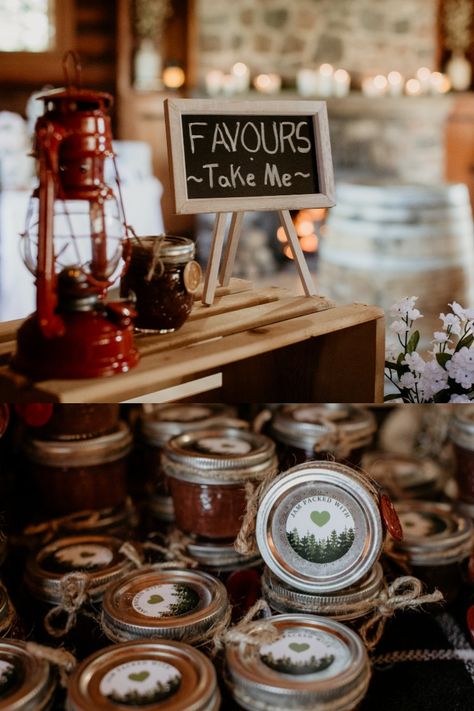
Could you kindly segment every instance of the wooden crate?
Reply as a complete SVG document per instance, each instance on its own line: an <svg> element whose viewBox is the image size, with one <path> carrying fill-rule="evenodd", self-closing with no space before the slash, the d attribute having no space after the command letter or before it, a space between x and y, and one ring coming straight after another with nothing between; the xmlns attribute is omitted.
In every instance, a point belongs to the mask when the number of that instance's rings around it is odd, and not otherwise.
<svg viewBox="0 0 474 711"><path fill-rule="evenodd" d="M197 301L189 319L177 333L136 337L142 361L129 373L108 378L35 382L9 369L8 361L15 348L15 333L21 321L0 324L0 395L3 401L16 402L46 401L76 403L139 401L155 402L193 397L208 390L204 398L232 402L377 402L383 401L384 315L380 308L359 304L336 306L324 297L293 296L282 287L254 288L250 282L232 278L229 287L218 287L214 304L208 307Z"/></svg>

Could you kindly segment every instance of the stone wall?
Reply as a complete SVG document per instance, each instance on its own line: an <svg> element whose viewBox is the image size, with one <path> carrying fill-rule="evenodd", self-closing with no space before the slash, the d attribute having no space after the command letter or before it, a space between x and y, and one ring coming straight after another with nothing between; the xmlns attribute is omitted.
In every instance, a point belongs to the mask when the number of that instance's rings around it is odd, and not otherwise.
<svg viewBox="0 0 474 711"><path fill-rule="evenodd" d="M406 75L413 75L417 68L425 65L434 70L436 58L436 24L437 0L219 0L196 0L199 34L198 49L199 79L210 69L229 70L235 61L246 61L253 73L274 71L282 75L287 83L292 83L298 68L304 65L328 62L346 69L355 77L371 73L385 73L395 69Z"/></svg>

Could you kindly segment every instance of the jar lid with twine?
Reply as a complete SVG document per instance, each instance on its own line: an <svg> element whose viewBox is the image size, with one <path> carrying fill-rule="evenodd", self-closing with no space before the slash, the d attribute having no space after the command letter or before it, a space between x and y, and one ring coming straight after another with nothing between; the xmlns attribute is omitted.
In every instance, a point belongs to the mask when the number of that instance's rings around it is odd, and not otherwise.
<svg viewBox="0 0 474 711"><path fill-rule="evenodd" d="M139 421L139 429L142 440L148 444L159 447L163 446L170 438L194 430L208 429L227 423L223 419L234 419L237 415L235 408L224 404L202 403L174 403L168 404L156 405L146 411L142 409Z"/></svg>
<svg viewBox="0 0 474 711"><path fill-rule="evenodd" d="M195 252L195 245L193 241L186 237L167 235L164 234L152 236L139 236L134 234L131 240L131 260L135 261L139 260L145 262L149 265L148 272L146 279L149 281L154 278L159 278L164 272L165 265L178 265L185 264L194 258Z"/></svg>
<svg viewBox="0 0 474 711"><path fill-rule="evenodd" d="M275 615L268 620L278 633L273 641L259 641L259 633L254 634L252 645L244 640L226 645L226 663L229 687L235 700L243 709L323 709L327 711L344 711L355 708L365 695L370 681L371 669L366 649L357 634L344 625L333 620L312 615ZM248 624L247 637L252 638L252 627L258 629L259 621Z"/></svg>
<svg viewBox="0 0 474 711"><path fill-rule="evenodd" d="M166 640L140 641L113 645L90 656L79 665L71 677L68 687L67 705L68 711L89 711L93 709L112 709L117 705L129 707L130 699L134 699L134 706L145 706L150 711L164 708L169 711L217 711L220 707L220 697L215 669L210 660L200 651L184 643Z"/></svg>
<svg viewBox="0 0 474 711"><path fill-rule="evenodd" d="M269 430L276 440L288 445L308 451L332 453L337 459L343 459L348 457L352 451L369 445L376 430L376 423L374 415L366 408L345 404L293 404L281 406L274 411Z"/></svg>
<svg viewBox="0 0 474 711"><path fill-rule="evenodd" d="M269 472L275 472L277 468L274 443L267 436L232 427L222 427L205 430L199 430L183 434L173 438L164 446L162 454L162 464L164 472L170 477L194 483L225 485L239 483L250 479L258 480L267 476Z"/></svg>
<svg viewBox="0 0 474 711"><path fill-rule="evenodd" d="M219 580L208 574L200 571L179 569L157 570L150 566L130 574L119 581L109 586L104 596L101 622L104 633L112 642L122 642L148 638L174 639L198 646L210 641L222 626L227 627L230 621L230 607L225 587Z"/></svg>
<svg viewBox="0 0 474 711"><path fill-rule="evenodd" d="M402 541L393 543L395 550L406 554L409 565L416 566L438 566L461 562L472 554L474 547L474 525L472 520L454 511L449 504L434 502L410 501L401 501L396 503L396 509L401 521L404 531L404 537Z"/></svg>
<svg viewBox="0 0 474 711"><path fill-rule="evenodd" d="M396 499L415 498L422 498L427 497L431 494L435 494L443 488L446 478L446 472L436 461L427 457L421 457L414 455L404 455L396 453L377 451L364 453L361 464L363 469Z"/></svg>
<svg viewBox="0 0 474 711"><path fill-rule="evenodd" d="M116 461L128 455L131 450L133 439L129 428L125 422L121 421L117 429L111 433L90 439L68 441L50 440L42 440L31 438L26 439L24 445L24 451L29 460L46 466L70 468L99 465L104 463Z"/></svg>
<svg viewBox="0 0 474 711"><path fill-rule="evenodd" d="M332 592L352 586L367 575L381 554L385 536L380 509L382 500L378 487L367 475L355 469L335 462L313 461L294 467L274 478L263 483L260 492L257 488L248 498L247 510L235 546L239 552L250 551L254 539L266 564L278 578L293 588L312 593Z"/></svg>

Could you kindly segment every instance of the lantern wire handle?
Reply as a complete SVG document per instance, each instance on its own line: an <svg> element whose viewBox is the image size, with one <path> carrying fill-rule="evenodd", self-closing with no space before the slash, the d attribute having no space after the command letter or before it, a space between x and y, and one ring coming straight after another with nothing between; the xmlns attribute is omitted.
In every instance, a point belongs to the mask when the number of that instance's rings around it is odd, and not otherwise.
<svg viewBox="0 0 474 711"><path fill-rule="evenodd" d="M62 63L66 86L69 88L73 87L80 88L82 84L82 67L79 55L78 53L72 50L68 50L63 56ZM72 78L69 73L68 64L69 60L71 60L76 82L72 82Z"/></svg>

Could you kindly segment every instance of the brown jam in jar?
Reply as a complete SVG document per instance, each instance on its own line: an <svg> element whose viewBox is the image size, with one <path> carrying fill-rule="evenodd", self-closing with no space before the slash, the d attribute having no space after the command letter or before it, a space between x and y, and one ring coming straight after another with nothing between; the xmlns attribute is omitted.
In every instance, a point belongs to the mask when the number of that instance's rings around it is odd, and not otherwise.
<svg viewBox="0 0 474 711"><path fill-rule="evenodd" d="M191 240L183 237L164 235L140 237L132 243L130 262L126 273L121 279L121 295L128 298L133 297L136 314L135 325L137 330L146 333L165 333L174 331L181 327L190 314L194 299L194 294L200 283L201 273L199 265L194 261L195 245Z"/></svg>
<svg viewBox="0 0 474 711"><path fill-rule="evenodd" d="M29 652L25 642L2 639L0 643L0 711L48 711L53 708L54 699L56 688L56 676L48 662Z"/></svg>
<svg viewBox="0 0 474 711"><path fill-rule="evenodd" d="M404 532L403 540L395 543L395 549L405 554L413 574L431 588L438 588L443 594L446 602L451 603L457 598L464 580L467 561L472 552L474 544L474 527L471 520L455 512L448 504L434 502L404 501L396 503L396 507Z"/></svg>
<svg viewBox="0 0 474 711"><path fill-rule="evenodd" d="M197 429L206 429L223 422L233 420L236 416L236 409L224 404L175 403L155 406L151 411L142 411L138 425L139 441L139 446L137 454L137 469L142 472L139 484L140 491L135 491L139 498L146 497L147 507L152 519L157 522L170 523L174 521L174 512L173 503L166 476L163 471L161 463L161 453L163 446L173 437Z"/></svg>
<svg viewBox="0 0 474 711"><path fill-rule="evenodd" d="M65 440L88 439L102 436L116 430L119 424L119 404L54 404L51 416L45 424L39 427L31 428L31 434L33 438L52 440Z"/></svg>
<svg viewBox="0 0 474 711"><path fill-rule="evenodd" d="M43 511L49 515L58 516L85 510L96 510L124 505L127 497L126 471L127 457L132 447L132 438L129 427L122 421L116 431L96 438L73 441L59 441L43 440L28 438L23 447L30 464L30 468L34 483L39 494Z"/></svg>
<svg viewBox="0 0 474 711"><path fill-rule="evenodd" d="M121 552L122 540L113 537L89 535L63 538L55 540L28 559L25 574L25 585L30 594L38 603L34 618L37 635L41 640L51 643L53 639L61 641L65 639L69 646L74 646L81 657L106 643L96 620L104 592L109 585L126 574L133 568L133 563ZM81 603L71 624L71 629L66 629L67 613L65 608L68 599L78 599L82 597ZM46 615L52 629L65 633L51 636L51 632L43 622Z"/></svg>
<svg viewBox="0 0 474 711"><path fill-rule="evenodd" d="M333 459L359 466L364 451L371 444L376 428L375 416L367 408L344 404L294 404L280 406L273 413L268 432L277 441L280 467L283 470L298 464L317 459Z"/></svg>
<svg viewBox="0 0 474 711"><path fill-rule="evenodd" d="M355 711L366 694L371 676L371 668L367 653L359 636L351 629L339 622L314 615L286 614L272 617L271 622L281 634L274 642L249 645L244 642L227 645L226 662L232 696L241 708L249 711L273 709L302 711L312 709L323 709L327 711ZM254 640L258 640L258 622L256 620Z"/></svg>
<svg viewBox="0 0 474 711"><path fill-rule="evenodd" d="M454 410L454 414L451 419L450 426L450 438L453 444L456 464L455 475L458 486L459 493L459 497L462 501L470 504L474 504L474 407L471 405L458 405Z"/></svg>
<svg viewBox="0 0 474 711"><path fill-rule="evenodd" d="M277 468L274 443L267 437L236 428L218 428L191 432L171 439L163 448L162 465L168 478L174 503L176 524L183 532L209 539L233 540L239 532L247 503L246 482L257 483Z"/></svg>
<svg viewBox="0 0 474 711"><path fill-rule="evenodd" d="M114 642L138 640L145 638L164 638L182 641L192 644L200 644L212 637L215 626L227 616L229 605L227 594L224 586L219 580L208 574L201 571L172 569L168 570L156 570L151 567L130 574L124 578L109 586L105 593L102 608L102 626L107 638Z"/></svg>
<svg viewBox="0 0 474 711"><path fill-rule="evenodd" d="M150 711L217 711L220 707L220 696L214 666L202 652L184 643L166 640L141 641L116 644L89 657L75 670L69 681L66 711L113 711L118 708L145 708Z"/></svg>
<svg viewBox="0 0 474 711"><path fill-rule="evenodd" d="M363 454L361 468L365 471L387 491L393 499L417 499L434 500L441 495L446 478L446 474L442 467L434 460L427 457L419 457L415 455L406 455L376 451Z"/></svg>

